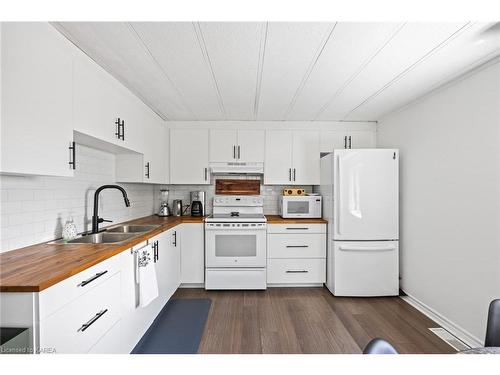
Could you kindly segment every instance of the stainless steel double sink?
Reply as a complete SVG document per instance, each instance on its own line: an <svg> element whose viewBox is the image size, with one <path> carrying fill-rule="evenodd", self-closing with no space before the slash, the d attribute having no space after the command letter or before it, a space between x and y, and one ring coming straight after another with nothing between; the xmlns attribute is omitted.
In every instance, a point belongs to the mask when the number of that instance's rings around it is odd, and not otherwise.
<svg viewBox="0 0 500 375"><path fill-rule="evenodd" d="M159 225L121 225L109 228L102 232L82 236L69 241L59 240L52 243L60 244L107 244L120 243L131 239L139 235L159 227Z"/></svg>

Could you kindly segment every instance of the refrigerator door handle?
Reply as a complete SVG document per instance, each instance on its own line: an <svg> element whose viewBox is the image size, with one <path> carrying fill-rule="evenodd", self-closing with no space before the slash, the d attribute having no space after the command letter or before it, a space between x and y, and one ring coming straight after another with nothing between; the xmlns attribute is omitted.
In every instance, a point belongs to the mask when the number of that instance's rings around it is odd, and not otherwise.
<svg viewBox="0 0 500 375"><path fill-rule="evenodd" d="M337 230L337 234L340 235L341 232L340 227L341 204L341 183L340 179L341 171L341 167L340 156L337 156L337 181L336 185L337 189L337 200L338 201L334 202L336 209L335 221Z"/></svg>
<svg viewBox="0 0 500 375"><path fill-rule="evenodd" d="M371 246L355 245L340 245L338 250L347 251L391 251L396 250L396 246L392 245Z"/></svg>

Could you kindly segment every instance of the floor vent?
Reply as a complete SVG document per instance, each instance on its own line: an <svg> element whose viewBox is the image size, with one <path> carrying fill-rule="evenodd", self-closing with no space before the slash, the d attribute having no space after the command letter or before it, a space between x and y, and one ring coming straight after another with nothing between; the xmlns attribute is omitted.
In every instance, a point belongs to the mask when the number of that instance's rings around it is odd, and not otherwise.
<svg viewBox="0 0 500 375"><path fill-rule="evenodd" d="M428 329L456 350L459 351L465 350L471 348L458 338L443 328L430 328Z"/></svg>

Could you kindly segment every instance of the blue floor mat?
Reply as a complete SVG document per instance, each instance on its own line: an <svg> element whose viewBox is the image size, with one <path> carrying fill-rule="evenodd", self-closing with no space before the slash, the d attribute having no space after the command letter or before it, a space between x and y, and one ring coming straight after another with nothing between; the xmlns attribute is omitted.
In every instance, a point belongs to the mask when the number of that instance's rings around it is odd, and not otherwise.
<svg viewBox="0 0 500 375"><path fill-rule="evenodd" d="M153 323L133 350L131 354L196 354L201 340L211 304L211 299L172 299L167 303Z"/></svg>

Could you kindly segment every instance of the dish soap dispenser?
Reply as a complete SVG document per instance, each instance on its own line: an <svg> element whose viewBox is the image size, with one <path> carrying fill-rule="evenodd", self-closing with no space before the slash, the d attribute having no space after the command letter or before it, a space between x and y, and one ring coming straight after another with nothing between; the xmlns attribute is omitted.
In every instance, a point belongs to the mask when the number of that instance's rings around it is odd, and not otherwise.
<svg viewBox="0 0 500 375"><path fill-rule="evenodd" d="M75 239L77 236L77 230L76 226L73 221L73 217L71 215L68 220L65 224L62 233L62 237L64 241L69 241Z"/></svg>

